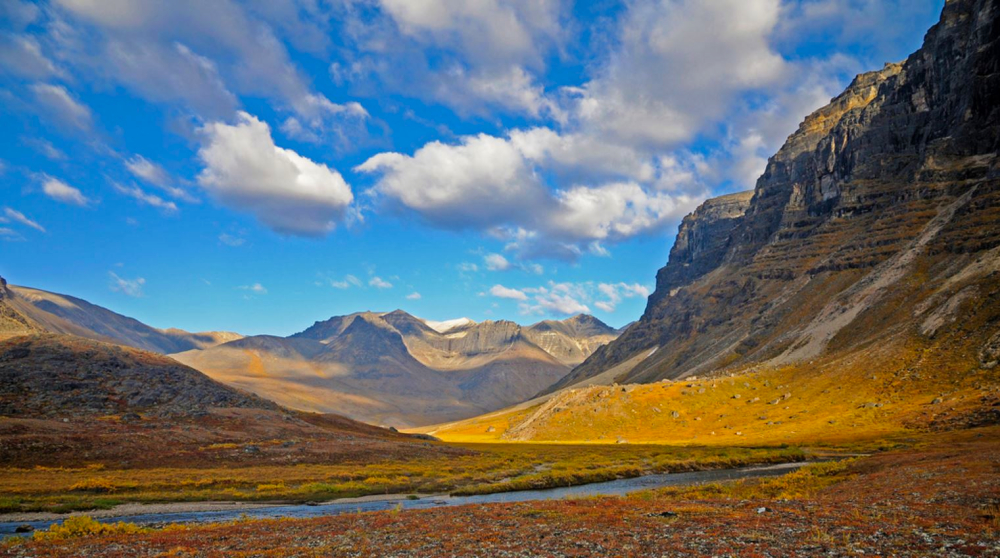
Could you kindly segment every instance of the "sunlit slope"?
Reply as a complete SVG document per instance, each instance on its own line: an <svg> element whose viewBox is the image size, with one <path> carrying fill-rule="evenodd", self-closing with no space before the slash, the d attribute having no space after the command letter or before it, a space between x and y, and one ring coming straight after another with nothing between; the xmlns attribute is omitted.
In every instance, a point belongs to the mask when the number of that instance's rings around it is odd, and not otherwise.
<svg viewBox="0 0 1000 558"><path fill-rule="evenodd" d="M705 376L638 385L591 386L580 384L522 406L476 418L422 430L448 441L714 444L747 445L762 444L836 442L878 438L909 431L939 428L958 428L1000 421L1000 368L997 364L998 344L989 342L1000 318L996 305L987 303L1000 299L1000 283L992 273L957 288L959 292L974 288L978 296L957 302L952 316L925 316L924 321L893 330L891 325L920 310L923 302L902 288L893 299L895 303L864 314L830 343L845 348L815 359L782 366L766 365L726 369ZM878 327L889 332L883 339L856 348L851 337ZM921 328L943 322L930 338L921 332Z"/></svg>

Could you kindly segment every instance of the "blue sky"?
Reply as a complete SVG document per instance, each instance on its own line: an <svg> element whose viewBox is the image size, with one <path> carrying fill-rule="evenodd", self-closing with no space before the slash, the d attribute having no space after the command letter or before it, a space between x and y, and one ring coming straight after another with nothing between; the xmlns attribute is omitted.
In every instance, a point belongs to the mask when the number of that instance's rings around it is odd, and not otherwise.
<svg viewBox="0 0 1000 558"><path fill-rule="evenodd" d="M511 319L524 323L586 311L618 327L640 316L682 217L707 197L751 188L765 163L802 118L841 91L855 74L908 56L937 19L944 0L652 0L572 2L567 0L300 0L287 2L211 0L57 0L33 3L5 0L0 5L0 270L11 282L78 296L159 327L289 335L333 314L401 308L426 319Z"/></svg>

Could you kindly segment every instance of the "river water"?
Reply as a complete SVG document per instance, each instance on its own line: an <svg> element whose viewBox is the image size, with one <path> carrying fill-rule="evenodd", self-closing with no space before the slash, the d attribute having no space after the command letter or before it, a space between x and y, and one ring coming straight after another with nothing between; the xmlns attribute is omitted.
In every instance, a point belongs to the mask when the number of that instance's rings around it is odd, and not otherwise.
<svg viewBox="0 0 1000 558"><path fill-rule="evenodd" d="M443 506L534 501L599 496L624 495L633 492L664 487L689 485L740 479L784 475L809 463L801 462L772 465L671 474L654 474L631 478L575 486L468 496L453 496L443 495L427 496L414 500L393 498L346 502L336 501L314 505L278 505L265 507L210 511L157 513L99 518L103 522L125 521L145 525L160 525L172 523L218 522L234 520L244 516L252 518L304 518L362 512L390 510L399 507L403 509L428 509ZM30 522L0 522L0 539L15 535L15 529L20 525L29 525L35 529L45 529L54 522L50 520Z"/></svg>

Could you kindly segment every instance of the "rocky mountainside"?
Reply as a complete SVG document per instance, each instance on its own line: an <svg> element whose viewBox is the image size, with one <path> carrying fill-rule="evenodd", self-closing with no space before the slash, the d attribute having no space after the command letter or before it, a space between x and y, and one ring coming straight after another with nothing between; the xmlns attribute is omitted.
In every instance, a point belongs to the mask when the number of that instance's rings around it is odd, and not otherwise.
<svg viewBox="0 0 1000 558"><path fill-rule="evenodd" d="M121 346L97 342L78 337L45 333L8 339L0 344L0 415L11 417L51 417L71 415L120 415L130 413L150 415L187 415L204 412L211 408L249 408L277 410L276 404L236 390L211 379L199 372L162 355Z"/></svg>
<svg viewBox="0 0 1000 558"><path fill-rule="evenodd" d="M400 310L387 313L366 312L330 318L287 338L253 336L205 350L186 351L172 356L219 380L299 409L324 412L335 412L369 422L398 426L411 426L469 417L522 401L555 382L602 344L614 338L618 332L591 316L578 316L562 321L548 321L525 327L509 321L485 321L479 324L466 319L444 323L428 322Z"/></svg>
<svg viewBox="0 0 1000 558"><path fill-rule="evenodd" d="M858 76L846 91L807 118L768 164L754 191L711 200L685 219L642 318L618 339L601 348L549 391L587 382L612 370L618 382L645 382L754 367L783 367L852 355L872 368L898 368L898 362L925 350L924 360L906 366L933 374L930 363L945 358L976 368L994 362L1000 323L1000 4L997 0L947 0L940 22L927 33L923 47L903 62Z"/></svg>
<svg viewBox="0 0 1000 558"><path fill-rule="evenodd" d="M0 297L0 336L39 331L67 334L124 345L165 354L193 349L205 348L238 339L243 336L230 332L210 332L192 333L178 329L156 329L137 320L116 313L78 298L31 288L8 285L1 277L4 285Z"/></svg>

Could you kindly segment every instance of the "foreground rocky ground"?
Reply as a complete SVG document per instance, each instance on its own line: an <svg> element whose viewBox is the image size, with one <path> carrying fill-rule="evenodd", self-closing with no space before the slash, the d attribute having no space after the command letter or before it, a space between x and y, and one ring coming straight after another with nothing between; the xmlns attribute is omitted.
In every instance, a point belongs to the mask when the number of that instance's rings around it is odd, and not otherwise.
<svg viewBox="0 0 1000 558"><path fill-rule="evenodd" d="M169 529L162 531L23 543L0 547L2 556L554 556L1000 556L1000 427L990 427L936 435L915 442L913 446L834 465L827 464L785 477L642 493L626 497L463 507L425 511L372 513L306 520L253 521Z"/></svg>

